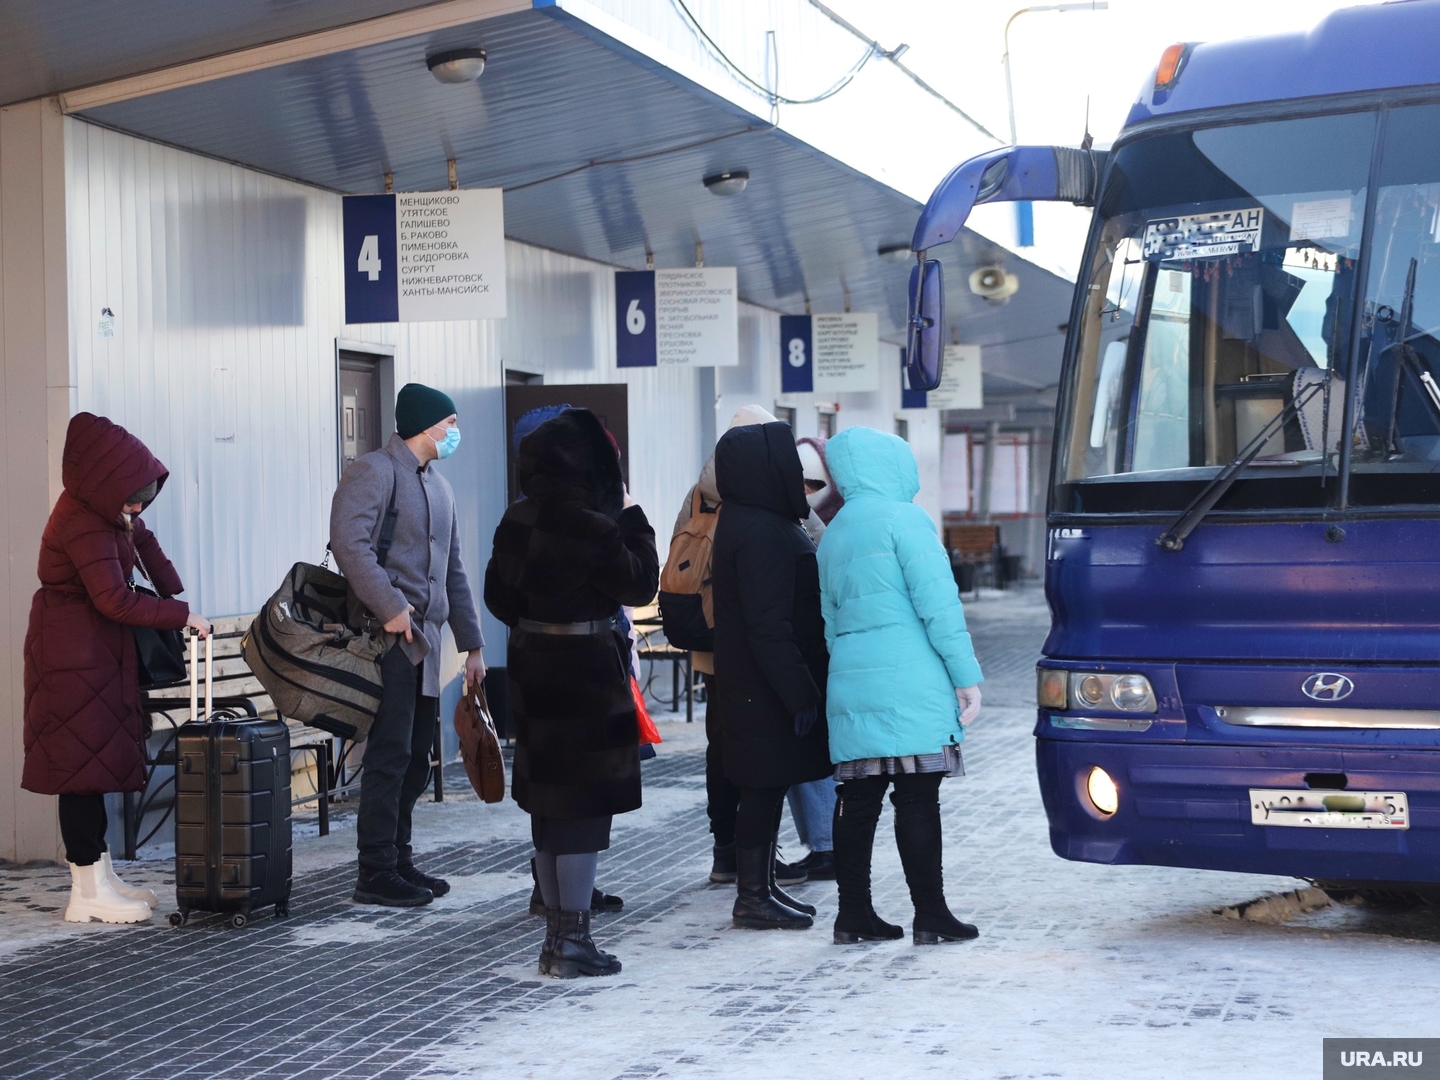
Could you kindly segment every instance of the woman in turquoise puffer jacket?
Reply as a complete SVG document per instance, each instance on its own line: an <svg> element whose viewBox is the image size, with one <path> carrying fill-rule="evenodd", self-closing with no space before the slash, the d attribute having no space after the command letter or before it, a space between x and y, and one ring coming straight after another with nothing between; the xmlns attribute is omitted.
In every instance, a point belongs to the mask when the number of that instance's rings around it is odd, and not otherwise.
<svg viewBox="0 0 1440 1080"><path fill-rule="evenodd" d="M893 785L896 840L915 910L912 935L917 945L974 938L979 931L950 914L943 890L939 785L943 777L964 775L959 743L980 708L980 675L949 561L928 514L911 501L920 489L918 467L908 444L897 437L859 426L842 431L827 443L826 462L845 504L829 525L819 555L822 607L830 656L827 695L830 754L840 781L834 836L839 905L833 936L837 943L899 939L904 930L880 919L871 906L870 867L875 831L886 787Z"/></svg>

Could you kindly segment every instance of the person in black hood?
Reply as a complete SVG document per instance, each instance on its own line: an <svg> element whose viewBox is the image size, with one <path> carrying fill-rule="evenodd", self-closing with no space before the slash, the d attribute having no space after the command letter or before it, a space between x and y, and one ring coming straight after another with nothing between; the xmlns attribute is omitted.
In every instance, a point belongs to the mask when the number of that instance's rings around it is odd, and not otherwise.
<svg viewBox="0 0 1440 1080"><path fill-rule="evenodd" d="M609 847L611 818L642 805L638 723L630 686L627 643L615 622L621 606L647 604L657 592L659 571L653 529L624 488L617 454L601 422L587 409L569 409L539 426L520 442L516 474L525 497L508 507L497 530L485 581L485 603L492 613L512 629L508 649L510 702L517 732L511 795L531 815L537 874L548 917L539 973L562 977L618 974L620 962L594 946L589 925L598 852Z"/></svg>
<svg viewBox="0 0 1440 1080"><path fill-rule="evenodd" d="M790 426L776 422L732 428L719 441L715 455L717 485L724 509L716 526L712 561L716 675L725 730L724 765L727 777L742 790L736 826L737 897L733 912L734 925L741 928L807 928L816 909L789 896L774 884L774 852L785 792L789 786L830 775L824 696L828 668L815 548L799 524L809 513L800 461Z"/></svg>

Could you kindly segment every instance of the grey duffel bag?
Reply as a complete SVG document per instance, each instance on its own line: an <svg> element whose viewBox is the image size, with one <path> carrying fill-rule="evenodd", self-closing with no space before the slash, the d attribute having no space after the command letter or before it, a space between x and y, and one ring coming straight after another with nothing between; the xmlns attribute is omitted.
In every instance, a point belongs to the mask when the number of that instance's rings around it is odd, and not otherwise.
<svg viewBox="0 0 1440 1080"><path fill-rule="evenodd" d="M382 631L358 631L353 628L354 602L343 576L326 568L301 562L294 565L280 588L265 604L242 639L242 651L245 661L273 700L281 716L357 742L367 738L382 696L380 663L393 638Z"/></svg>

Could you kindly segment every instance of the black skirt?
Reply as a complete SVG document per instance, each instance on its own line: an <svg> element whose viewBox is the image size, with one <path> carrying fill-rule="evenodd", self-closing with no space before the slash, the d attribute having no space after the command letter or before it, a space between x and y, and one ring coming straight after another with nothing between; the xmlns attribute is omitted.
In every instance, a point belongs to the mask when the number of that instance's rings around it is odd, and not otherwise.
<svg viewBox="0 0 1440 1080"><path fill-rule="evenodd" d="M573 819L561 819L532 814L532 841L536 850L551 855L587 854L609 849L612 816Z"/></svg>

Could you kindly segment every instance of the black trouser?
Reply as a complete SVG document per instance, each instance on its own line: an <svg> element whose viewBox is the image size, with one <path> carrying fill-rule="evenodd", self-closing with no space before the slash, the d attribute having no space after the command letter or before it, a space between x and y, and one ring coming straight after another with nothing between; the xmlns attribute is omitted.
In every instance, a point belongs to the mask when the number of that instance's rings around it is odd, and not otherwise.
<svg viewBox="0 0 1440 1080"><path fill-rule="evenodd" d="M775 838L781 815L787 787L769 788L741 787L739 791L739 804L736 818L734 835L737 848L750 849L768 846Z"/></svg>
<svg viewBox="0 0 1440 1080"><path fill-rule="evenodd" d="M839 787L834 820L834 838L839 908L843 913L864 914L871 910L870 873L875 831L887 786L894 784L890 797L894 809L896 842L915 909L920 914L948 913L943 891L942 840L938 793L944 773L915 774L883 775L843 781Z"/></svg>
<svg viewBox="0 0 1440 1080"><path fill-rule="evenodd" d="M429 781L431 751L438 714L438 699L422 695L422 669L412 663L398 644L388 650L381 664L382 698L365 746L357 824L359 863L363 869L391 869L410 860L413 807Z"/></svg>
<svg viewBox="0 0 1440 1080"><path fill-rule="evenodd" d="M68 863L86 867L95 864L107 850L106 835L108 824L104 794L61 794L58 798L59 825Z"/></svg>
<svg viewBox="0 0 1440 1080"><path fill-rule="evenodd" d="M706 778L707 812L715 845L725 846L735 842L737 809L740 799L740 789L726 778L723 759L724 738L721 715L714 674L703 674L706 688Z"/></svg>

